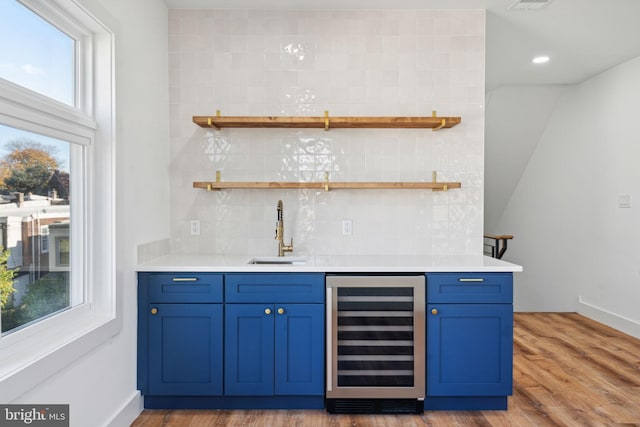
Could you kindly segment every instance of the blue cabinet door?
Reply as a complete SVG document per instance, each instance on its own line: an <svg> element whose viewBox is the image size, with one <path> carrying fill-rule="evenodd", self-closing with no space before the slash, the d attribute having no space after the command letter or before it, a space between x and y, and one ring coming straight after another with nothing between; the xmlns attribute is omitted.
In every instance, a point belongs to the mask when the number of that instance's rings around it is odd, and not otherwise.
<svg viewBox="0 0 640 427"><path fill-rule="evenodd" d="M275 395L324 395L324 306L320 304L276 304L275 327Z"/></svg>
<svg viewBox="0 0 640 427"><path fill-rule="evenodd" d="M505 396L512 394L513 309L511 304L428 304L427 311L427 396Z"/></svg>
<svg viewBox="0 0 640 427"><path fill-rule="evenodd" d="M263 396L286 395L324 395L324 309L322 304L227 304L225 314L226 333L225 338L225 395Z"/></svg>
<svg viewBox="0 0 640 427"><path fill-rule="evenodd" d="M222 304L148 304L148 358L149 364L148 369L149 395L222 395Z"/></svg>
<svg viewBox="0 0 640 427"><path fill-rule="evenodd" d="M225 312L225 395L236 395L261 396L274 394L274 307L270 304L226 304Z"/></svg>

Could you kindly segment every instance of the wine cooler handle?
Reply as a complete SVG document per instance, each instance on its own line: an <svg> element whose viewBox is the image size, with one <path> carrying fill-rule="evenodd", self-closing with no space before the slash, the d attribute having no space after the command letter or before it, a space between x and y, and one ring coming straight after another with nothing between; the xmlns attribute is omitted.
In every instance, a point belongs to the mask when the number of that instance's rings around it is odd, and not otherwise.
<svg viewBox="0 0 640 427"><path fill-rule="evenodd" d="M327 391L332 391L332 355L333 351L332 336L332 288L328 287L330 288L326 288L326 338L327 346L330 350L326 352L326 385Z"/></svg>

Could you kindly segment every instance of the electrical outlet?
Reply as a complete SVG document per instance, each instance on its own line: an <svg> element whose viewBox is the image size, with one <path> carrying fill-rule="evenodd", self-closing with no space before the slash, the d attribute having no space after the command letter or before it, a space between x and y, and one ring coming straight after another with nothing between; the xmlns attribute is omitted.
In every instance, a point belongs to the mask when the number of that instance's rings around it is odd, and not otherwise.
<svg viewBox="0 0 640 427"><path fill-rule="evenodd" d="M352 220L343 220L342 223L342 235L347 236L351 236L353 232L353 224Z"/></svg>
<svg viewBox="0 0 640 427"><path fill-rule="evenodd" d="M191 220L190 223L190 234L193 235L191 236L200 235L200 221L198 220Z"/></svg>

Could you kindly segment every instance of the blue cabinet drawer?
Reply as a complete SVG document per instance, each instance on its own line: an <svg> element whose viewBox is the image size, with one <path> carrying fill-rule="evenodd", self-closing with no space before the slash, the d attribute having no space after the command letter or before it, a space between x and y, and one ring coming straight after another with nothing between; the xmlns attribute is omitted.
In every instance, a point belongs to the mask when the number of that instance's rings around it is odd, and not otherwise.
<svg viewBox="0 0 640 427"><path fill-rule="evenodd" d="M325 294L324 274L302 274L288 273L284 274L257 273L253 274L225 274L225 301L233 303L241 302L260 303L268 302L277 303L297 302L302 303L323 303Z"/></svg>
<svg viewBox="0 0 640 427"><path fill-rule="evenodd" d="M513 296L512 273L429 273L427 276L427 303L512 303Z"/></svg>
<svg viewBox="0 0 640 427"><path fill-rule="evenodd" d="M223 275L212 273L140 273L139 278L140 284L146 287L149 302L154 303L161 302L184 303L198 303L223 302Z"/></svg>

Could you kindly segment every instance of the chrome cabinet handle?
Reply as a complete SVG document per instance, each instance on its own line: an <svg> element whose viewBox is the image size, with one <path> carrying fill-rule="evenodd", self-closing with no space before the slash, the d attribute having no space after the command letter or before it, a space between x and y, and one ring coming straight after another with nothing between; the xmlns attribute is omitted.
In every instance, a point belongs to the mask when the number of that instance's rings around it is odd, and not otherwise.
<svg viewBox="0 0 640 427"><path fill-rule="evenodd" d="M460 277L459 282L482 282L485 280L482 278L461 278Z"/></svg>
<svg viewBox="0 0 640 427"><path fill-rule="evenodd" d="M186 277L182 278L178 277L175 277L171 279L174 282L193 282L198 281L198 278L192 277Z"/></svg>

